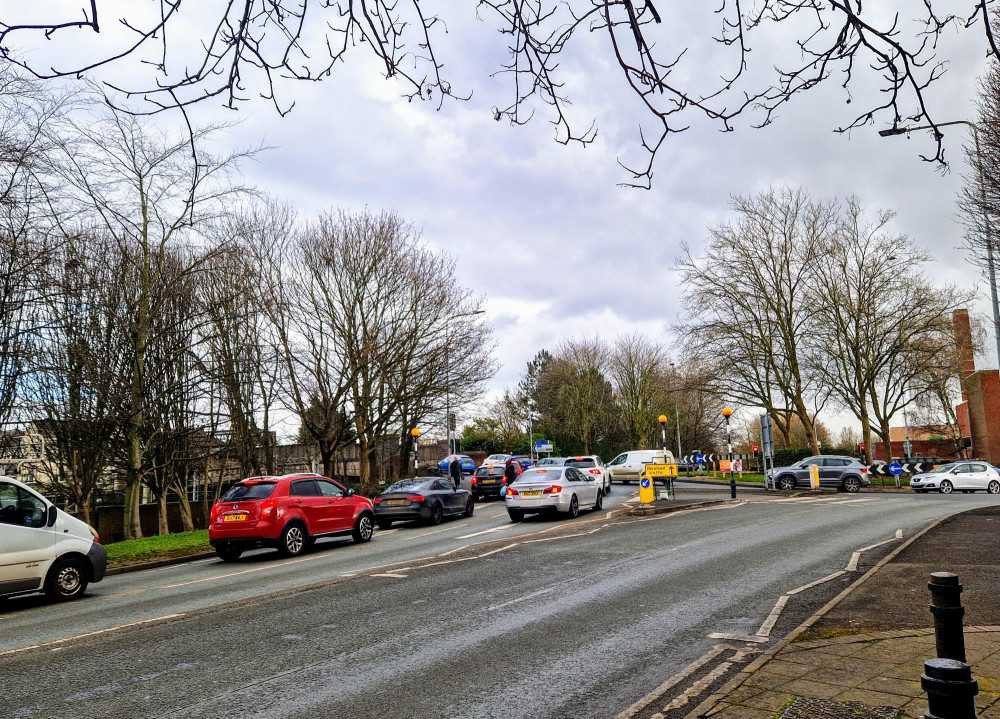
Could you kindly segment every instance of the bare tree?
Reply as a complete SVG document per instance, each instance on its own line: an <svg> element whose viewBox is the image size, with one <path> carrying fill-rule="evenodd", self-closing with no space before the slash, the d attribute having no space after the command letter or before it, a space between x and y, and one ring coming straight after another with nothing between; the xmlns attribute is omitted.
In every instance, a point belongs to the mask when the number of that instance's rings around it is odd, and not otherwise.
<svg viewBox="0 0 1000 719"><path fill-rule="evenodd" d="M822 251L837 223L833 205L814 201L805 192L785 189L733 200L737 222L710 229L710 243L703 256L695 256L688 245L680 264L690 319L683 327L687 344L707 362L713 363L718 380L717 393L744 405L758 407L772 414L779 431L786 439L791 415L797 416L810 435L813 451L818 451L816 436L809 429L828 398L828 391L818 383L807 361L808 333L815 314L808 292L822 258Z"/></svg>
<svg viewBox="0 0 1000 719"><path fill-rule="evenodd" d="M503 35L508 57L496 73L510 79L510 103L493 109L494 116L520 125L528 121L539 103L555 127L558 142L588 144L597 136L593 122L579 124L569 116L565 79L580 68L564 56L573 41L597 36L648 126L640 135L646 161L626 165L629 185L649 187L656 154L669 137L699 118L731 132L739 115L750 114L756 126L770 125L781 106L835 77L851 103L856 85L876 84L880 92L836 128L840 133L872 123L881 116L894 126L906 119L923 121L937 128L926 161L944 163L942 133L932 112L933 89L945 70L946 60L937 56L938 41L950 28L975 29L987 55L998 56L997 35L987 18L994 0L965 0L964 12L941 0L927 0L913 8L907 22L881 5L834 0L724 0L693 18L708 24L690 37L676 37L676 28L691 19L692 5L656 0L478 0L475 9ZM317 81L331 75L352 50L361 46L376 57L386 77L403 81L406 97L437 102L460 97L448 79L437 47L449 18L428 12L421 0L353 0L242 0L211 7L183 4L194 16L183 16L180 0L128 3L118 16L108 15L108 0L92 0L71 16L30 7L6 9L0 23L0 57L43 79L78 77L131 62L144 72L129 87L105 80L106 90L120 102L138 101L142 113L216 100L231 108L256 95L272 103L283 114L294 104L277 96L281 79ZM696 48L712 39L727 53L728 66L705 80L684 65L689 43ZM776 57L764 55L765 68L776 73L767 81L751 69L752 45L771 47ZM94 48L80 41L110 28L117 30ZM47 49L59 54L58 62L48 57Z"/></svg>
<svg viewBox="0 0 1000 719"><path fill-rule="evenodd" d="M918 273L927 258L908 238L889 232L893 214L884 210L868 222L858 199L850 198L844 208L837 232L829 237L823 252L824 261L816 266L816 280L810 284L810 301L818 310L813 327L815 367L842 405L859 419L867 461L871 461L871 434L874 429L885 445L889 457L889 428L891 420L932 388L925 381L950 365L946 348L952 341L951 312L972 297L948 287L935 288Z"/></svg>
<svg viewBox="0 0 1000 719"><path fill-rule="evenodd" d="M663 347L650 341L642 335L634 334L621 337L612 346L608 356L608 370L615 392L615 397L619 413L630 437L631 446L645 448L649 446L657 425L657 416L668 410L665 393L667 382L665 375L666 365L666 353Z"/></svg>

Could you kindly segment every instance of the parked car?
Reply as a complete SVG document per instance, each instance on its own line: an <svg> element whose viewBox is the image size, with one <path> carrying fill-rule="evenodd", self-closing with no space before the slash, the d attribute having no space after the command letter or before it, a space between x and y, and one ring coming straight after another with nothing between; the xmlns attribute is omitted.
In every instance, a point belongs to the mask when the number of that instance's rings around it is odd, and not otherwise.
<svg viewBox="0 0 1000 719"><path fill-rule="evenodd" d="M505 466L507 461L511 458L512 455L504 453L489 454L480 466L484 466L488 467L497 465L501 466Z"/></svg>
<svg viewBox="0 0 1000 719"><path fill-rule="evenodd" d="M504 473L505 468L503 465L483 466L477 468L470 481L471 485L470 489L475 499L480 500L488 498L499 498L503 487L507 485Z"/></svg>
<svg viewBox="0 0 1000 719"><path fill-rule="evenodd" d="M372 539L375 523L372 502L336 481L319 475L305 473L280 476L264 476L245 479L233 486L212 507L209 528L209 541L223 561L236 561L246 549L257 547L273 547L286 556L297 556L313 545L317 538L350 534L358 544Z"/></svg>
<svg viewBox="0 0 1000 719"><path fill-rule="evenodd" d="M956 490L967 492L984 491L991 494L1000 494L1000 472L988 463L979 461L949 463L938 467L931 472L913 475L910 481L911 491L918 493L925 493L929 491L938 491L943 494L949 494Z"/></svg>
<svg viewBox="0 0 1000 719"><path fill-rule="evenodd" d="M818 467L820 488L835 488L839 491L854 493L871 483L867 466L857 459L848 456L820 455L805 458L787 467L780 467L768 471L768 476L773 479L775 487L782 490L792 490L796 488L806 488L811 487L809 466L815 465Z"/></svg>
<svg viewBox="0 0 1000 719"><path fill-rule="evenodd" d="M564 466L566 461L566 457L545 457L540 459L535 463L534 467L541 467Z"/></svg>
<svg viewBox="0 0 1000 719"><path fill-rule="evenodd" d="M606 496L611 492L611 483L607 472L599 456L595 455L588 456L568 457L565 461L565 466L576 468L597 478L601 486L603 494Z"/></svg>
<svg viewBox="0 0 1000 719"><path fill-rule="evenodd" d="M507 488L505 500L511 522L520 522L526 514L559 512L571 518L577 517L581 509L592 508L599 511L603 505L603 491L596 477L573 467L530 468Z"/></svg>
<svg viewBox="0 0 1000 719"><path fill-rule="evenodd" d="M43 592L56 601L73 600L83 596L89 583L102 581L106 570L107 556L96 531L89 525L61 510L32 489L12 478L0 477L0 597Z"/></svg>
<svg viewBox="0 0 1000 719"><path fill-rule="evenodd" d="M522 469L526 470L530 468L534 465L534 460L530 457L526 455L512 455L510 458L520 463L522 467Z"/></svg>
<svg viewBox="0 0 1000 719"><path fill-rule="evenodd" d="M624 483L638 481L644 465L648 463L664 463L669 464L675 462L672 453L661 450L635 450L622 453L609 462L605 468L611 482L617 481Z"/></svg>
<svg viewBox="0 0 1000 719"><path fill-rule="evenodd" d="M418 477L398 481L389 487L379 496L374 499L374 507L377 524L380 529L389 529L394 521L421 520L435 524L440 524L446 516L473 516L475 505L474 498L469 490L455 487L449 479L436 477Z"/></svg>
<svg viewBox="0 0 1000 719"><path fill-rule="evenodd" d="M449 455L441 459L438 463L437 467L442 473L447 474L449 470L450 462L457 456L461 464L462 471L465 475L475 473L476 467L475 461L470 456L463 454L457 455Z"/></svg>

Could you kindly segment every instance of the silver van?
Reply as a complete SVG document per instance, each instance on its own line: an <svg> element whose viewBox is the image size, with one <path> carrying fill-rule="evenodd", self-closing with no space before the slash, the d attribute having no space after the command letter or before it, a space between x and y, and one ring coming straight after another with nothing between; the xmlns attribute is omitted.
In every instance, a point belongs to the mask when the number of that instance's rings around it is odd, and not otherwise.
<svg viewBox="0 0 1000 719"><path fill-rule="evenodd" d="M610 481L624 483L637 482L645 464L651 463L664 464L673 464L675 460L671 452L662 450L635 450L621 453L605 465Z"/></svg>

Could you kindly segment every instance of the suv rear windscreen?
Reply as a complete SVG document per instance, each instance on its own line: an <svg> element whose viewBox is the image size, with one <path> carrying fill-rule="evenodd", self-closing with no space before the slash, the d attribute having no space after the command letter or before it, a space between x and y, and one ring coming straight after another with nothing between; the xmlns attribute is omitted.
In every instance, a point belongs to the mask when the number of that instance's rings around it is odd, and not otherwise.
<svg viewBox="0 0 1000 719"><path fill-rule="evenodd" d="M475 475L476 477L499 476L504 474L504 467L495 465L491 467L481 467L476 470Z"/></svg>
<svg viewBox="0 0 1000 719"><path fill-rule="evenodd" d="M277 483L271 482L264 482L252 484L238 484L229 489L222 497L222 501L238 501L267 499L273 492Z"/></svg>
<svg viewBox="0 0 1000 719"><path fill-rule="evenodd" d="M577 468L588 468L596 466L596 462L590 458L576 458L574 459L570 459L565 462L565 466Z"/></svg>

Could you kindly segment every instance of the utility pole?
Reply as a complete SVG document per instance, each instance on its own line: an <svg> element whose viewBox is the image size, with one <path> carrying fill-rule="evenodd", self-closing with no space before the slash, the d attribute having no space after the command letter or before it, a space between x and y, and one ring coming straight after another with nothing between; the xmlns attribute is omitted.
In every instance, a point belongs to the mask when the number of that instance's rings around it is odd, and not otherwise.
<svg viewBox="0 0 1000 719"><path fill-rule="evenodd" d="M722 409L721 413L725 420L727 443L727 455L730 465L730 490L732 499L736 499L736 491L735 474L732 470L732 461L733 457L730 419L734 411L732 407L726 406Z"/></svg>

